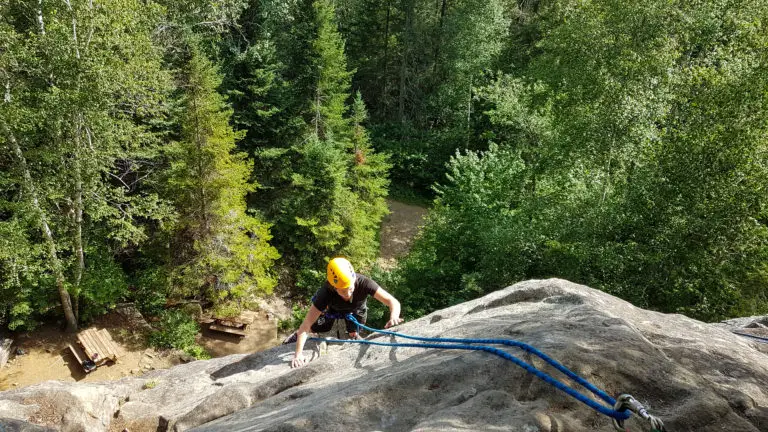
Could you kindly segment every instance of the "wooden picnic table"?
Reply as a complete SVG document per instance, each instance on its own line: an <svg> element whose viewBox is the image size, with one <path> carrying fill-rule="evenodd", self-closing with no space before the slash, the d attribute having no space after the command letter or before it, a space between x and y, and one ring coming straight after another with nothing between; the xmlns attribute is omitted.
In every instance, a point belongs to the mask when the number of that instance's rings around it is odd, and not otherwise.
<svg viewBox="0 0 768 432"><path fill-rule="evenodd" d="M68 347L78 361L87 373L104 364L109 361L113 362L117 362L118 358L123 356L125 352L112 338L108 331L104 329L97 330L92 328L81 331L77 336L77 341L79 346L68 345Z"/></svg>

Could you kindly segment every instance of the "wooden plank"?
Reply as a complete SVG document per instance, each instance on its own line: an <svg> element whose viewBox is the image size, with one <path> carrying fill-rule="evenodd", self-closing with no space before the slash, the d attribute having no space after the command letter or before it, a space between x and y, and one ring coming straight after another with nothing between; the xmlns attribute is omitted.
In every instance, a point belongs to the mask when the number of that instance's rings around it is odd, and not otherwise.
<svg viewBox="0 0 768 432"><path fill-rule="evenodd" d="M239 327L250 324L254 321L256 316L256 312L250 311L243 311L239 316L235 317L213 317L213 319L223 325L228 325L234 327Z"/></svg>
<svg viewBox="0 0 768 432"><path fill-rule="evenodd" d="M246 334L246 332L242 330L235 328L220 325L214 324L212 324L208 327L212 330L214 330L243 336L247 335Z"/></svg>
<svg viewBox="0 0 768 432"><path fill-rule="evenodd" d="M116 348L114 346L108 333L104 328L100 330L93 330L96 337L100 344L104 347L105 351L105 357L114 362L116 362L117 358Z"/></svg>
<svg viewBox="0 0 768 432"><path fill-rule="evenodd" d="M110 354L110 358L111 358L116 362L118 357L122 355L122 351L117 345L112 338L109 332L105 329L102 329L98 332L105 345L108 349Z"/></svg>
<svg viewBox="0 0 768 432"><path fill-rule="evenodd" d="M114 355L116 359L125 355L125 351L122 348L112 337L108 330L102 328L101 332L102 331L106 339L111 346Z"/></svg>
<svg viewBox="0 0 768 432"><path fill-rule="evenodd" d="M241 321L246 324L252 324L255 320L258 315L258 313L253 311L244 311L241 315Z"/></svg>
<svg viewBox="0 0 768 432"><path fill-rule="evenodd" d="M97 368L96 364L90 360L88 360L86 354L80 350L77 344L68 344L67 348L70 350L80 366L81 366L86 374L90 373Z"/></svg>
<svg viewBox="0 0 768 432"><path fill-rule="evenodd" d="M217 324L223 326L229 327L237 329L243 329L247 325L240 322L227 319L217 319Z"/></svg>
<svg viewBox="0 0 768 432"><path fill-rule="evenodd" d="M91 359L94 352L94 348L90 339L87 332L83 331L83 332L78 333L77 338L87 357Z"/></svg>
<svg viewBox="0 0 768 432"><path fill-rule="evenodd" d="M84 331L84 337L86 337L89 343L90 350L91 352L89 356L95 363L100 363L105 355L104 349L98 342L95 337L94 333L92 329L88 329ZM98 354L95 359L93 357Z"/></svg>
<svg viewBox="0 0 768 432"><path fill-rule="evenodd" d="M92 360L94 353L96 353L95 346L94 348L92 343L87 332L80 332L77 337L79 343L89 360Z"/></svg>
<svg viewBox="0 0 768 432"><path fill-rule="evenodd" d="M102 354L105 360L110 360L114 361L114 356L113 352L111 348L103 338L99 330L94 330L92 334L93 334L94 338L98 344L103 350Z"/></svg>
<svg viewBox="0 0 768 432"><path fill-rule="evenodd" d="M108 350L101 344L96 336L94 329L86 329L78 335L78 339L82 340L84 349L91 360L98 365L103 364L108 358Z"/></svg>
<svg viewBox="0 0 768 432"><path fill-rule="evenodd" d="M77 348L71 344L68 344L67 347L71 352L79 364L82 366L86 359L85 354L83 353Z"/></svg>
<svg viewBox="0 0 768 432"><path fill-rule="evenodd" d="M93 333L97 342L103 349L103 354L105 361L109 360L116 361L116 354L112 346L110 346L109 341L104 338L100 330L95 330L94 328Z"/></svg>

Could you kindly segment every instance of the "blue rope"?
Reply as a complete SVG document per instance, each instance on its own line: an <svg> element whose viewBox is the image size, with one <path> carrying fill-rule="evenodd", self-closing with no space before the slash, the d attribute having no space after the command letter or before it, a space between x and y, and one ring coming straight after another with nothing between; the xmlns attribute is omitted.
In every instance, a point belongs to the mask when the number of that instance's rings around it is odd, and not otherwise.
<svg viewBox="0 0 768 432"><path fill-rule="evenodd" d="M413 336L395 332L371 328L360 323L350 313L342 317L357 325L358 329L362 328L368 331L410 339L428 342L443 342L441 343L398 343L378 342L366 340L336 340L332 342L353 343L382 346L471 350L488 352L509 360L540 379L557 388L604 415L620 420L628 419L632 413L628 410L617 411L612 408L616 403L615 399L603 391L599 389L558 362L532 346L515 340L499 339L430 338ZM487 346L467 345L471 343L494 344L518 347L539 357L569 377L589 390L611 406L606 407L581 393L567 386L561 382L531 365L500 349ZM330 318L343 318L337 314L326 314ZM326 340L321 338L309 338L313 340ZM445 345L446 342L453 345Z"/></svg>
<svg viewBox="0 0 768 432"><path fill-rule="evenodd" d="M763 343L768 343L768 338L761 337L749 334L737 332L734 331L733 333L741 336L755 339L760 341Z"/></svg>

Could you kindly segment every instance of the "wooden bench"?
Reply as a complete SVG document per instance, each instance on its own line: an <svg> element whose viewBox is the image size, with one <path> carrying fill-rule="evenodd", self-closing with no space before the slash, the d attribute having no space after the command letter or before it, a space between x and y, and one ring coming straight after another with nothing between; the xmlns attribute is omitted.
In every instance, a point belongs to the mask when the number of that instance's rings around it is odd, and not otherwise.
<svg viewBox="0 0 768 432"><path fill-rule="evenodd" d="M85 353L77 344L68 344L67 347L72 354L75 358L79 365L82 367L86 374L91 372L97 368L94 363L88 359Z"/></svg>
<svg viewBox="0 0 768 432"><path fill-rule="evenodd" d="M246 336L246 330L236 327L232 327L224 325L221 325L213 323L208 328L212 330L224 332L241 336Z"/></svg>
<svg viewBox="0 0 768 432"><path fill-rule="evenodd" d="M126 353L119 345L115 343L106 329L97 330L92 328L81 331L77 336L78 346L69 344L68 347L84 370L88 373L100 366L110 361L114 363Z"/></svg>
<svg viewBox="0 0 768 432"><path fill-rule="evenodd" d="M245 311L237 317L214 317L210 320L212 321L208 329L244 336L247 334L246 330L250 324L255 320L256 313L251 311Z"/></svg>

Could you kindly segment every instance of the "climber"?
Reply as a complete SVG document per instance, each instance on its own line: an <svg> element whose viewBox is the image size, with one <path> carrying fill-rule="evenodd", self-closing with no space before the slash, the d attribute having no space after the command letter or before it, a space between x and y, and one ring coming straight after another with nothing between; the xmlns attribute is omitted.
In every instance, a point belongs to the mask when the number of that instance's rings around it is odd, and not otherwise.
<svg viewBox="0 0 768 432"><path fill-rule="evenodd" d="M345 258L337 257L329 261L327 268L327 280L312 298L312 303L303 322L297 331L284 340L283 344L296 342L295 354L291 364L292 368L301 367L309 361L303 354L303 349L309 332L320 333L330 331L336 319L342 318L344 314L351 313L362 324L366 323L367 313L367 297L372 296L390 309L390 316L385 328L397 325L403 321L400 317L400 303L373 280L363 275L355 273L351 263ZM358 339L356 324L346 321L346 329L351 339Z"/></svg>

